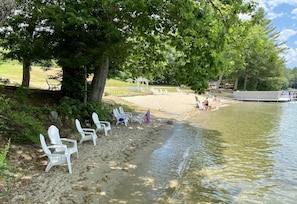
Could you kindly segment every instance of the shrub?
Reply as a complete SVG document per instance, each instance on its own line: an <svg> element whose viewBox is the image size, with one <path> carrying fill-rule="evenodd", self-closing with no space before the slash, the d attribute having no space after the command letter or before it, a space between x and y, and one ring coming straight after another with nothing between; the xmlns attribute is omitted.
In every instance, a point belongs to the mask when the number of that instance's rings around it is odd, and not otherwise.
<svg viewBox="0 0 297 204"><path fill-rule="evenodd" d="M108 121L112 121L112 107L108 104L101 102L95 102L88 104L88 111L90 115L94 112L96 112L101 120Z"/></svg>
<svg viewBox="0 0 297 204"><path fill-rule="evenodd" d="M39 141L38 137L40 133L44 133L44 129L42 125L38 120L37 118L31 116L24 112L12 112L8 117L7 121L6 119L4 125L5 129L3 130L4 134L3 135L7 138L11 138L12 141L16 143L29 144L35 143Z"/></svg>
<svg viewBox="0 0 297 204"><path fill-rule="evenodd" d="M15 98L19 103L24 104L28 102L28 96L30 93L31 92L30 89L24 87L21 87L17 88L17 89L15 93Z"/></svg>
<svg viewBox="0 0 297 204"><path fill-rule="evenodd" d="M57 110L60 114L72 116L77 117L78 114L79 116L79 111L78 107L81 102L79 100L70 98L68 97L64 97L61 101L59 105L57 106Z"/></svg>
<svg viewBox="0 0 297 204"><path fill-rule="evenodd" d="M59 125L73 127L71 128L76 129L72 119L78 118L82 121L92 121L91 116L92 112L96 112L101 120L112 121L111 107L107 104L100 102L89 103L85 104L78 100L66 97L61 100L59 105L50 107L49 106L39 107L32 106L27 103L21 103L22 99L29 96L26 89L18 89L18 91L15 95L17 100L11 99L10 100L0 97L0 130L4 138L11 138L12 143L27 144L39 143L39 135L40 133L44 134L49 126L53 121L49 116L51 111L56 111L59 115Z"/></svg>
<svg viewBox="0 0 297 204"><path fill-rule="evenodd" d="M1 96L0 97L0 114L3 114L3 112L7 112L10 108L9 103L9 99L6 99Z"/></svg>
<svg viewBox="0 0 297 204"><path fill-rule="evenodd" d="M110 107L107 104L100 102L89 103L85 104L78 100L73 99L69 98L64 98L58 106L57 109L58 113L62 115L65 115L71 118L76 118L84 120L89 120L91 119L91 115L94 111L98 114L100 119L103 120L111 121L111 114L110 116L111 111Z"/></svg>

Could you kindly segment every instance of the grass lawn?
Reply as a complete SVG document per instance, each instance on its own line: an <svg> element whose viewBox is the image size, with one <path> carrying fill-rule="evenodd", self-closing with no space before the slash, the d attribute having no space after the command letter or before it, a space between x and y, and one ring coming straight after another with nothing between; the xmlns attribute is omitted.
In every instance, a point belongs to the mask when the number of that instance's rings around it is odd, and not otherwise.
<svg viewBox="0 0 297 204"><path fill-rule="evenodd" d="M53 75L57 75L61 70L60 68L53 68L50 70L46 71L40 67L38 66L33 66L31 67L30 80L30 86L31 88L44 89L48 89L48 84L47 86L46 80L49 76ZM10 84L8 85L17 86L21 85L22 81L22 65L15 61L11 61L13 62L2 64L0 66L0 77L9 79L10 80Z"/></svg>
<svg viewBox="0 0 297 204"><path fill-rule="evenodd" d="M171 86L149 85L148 88L145 84L140 85L141 91L136 91L138 85L134 83L129 83L125 81L117 80L113 79L109 79L106 84L105 93L113 95L134 95L151 93L150 89L153 87L156 89L161 89L165 90L165 89L169 92L176 92L176 86ZM47 71L38 66L32 66L30 78L30 88L44 89L48 89L48 84L47 86L46 79L50 76L54 76L61 72L61 68L52 68ZM13 62L2 64L0 66L0 78L6 78L10 80L10 85L17 86L21 85L22 79L22 65L16 61L11 61Z"/></svg>

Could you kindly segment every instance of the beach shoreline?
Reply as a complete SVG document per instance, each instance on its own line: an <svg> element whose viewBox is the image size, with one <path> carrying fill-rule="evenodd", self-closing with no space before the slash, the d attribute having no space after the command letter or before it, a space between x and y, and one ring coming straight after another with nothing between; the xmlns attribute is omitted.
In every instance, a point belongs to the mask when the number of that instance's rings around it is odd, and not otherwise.
<svg viewBox="0 0 297 204"><path fill-rule="evenodd" d="M195 94L191 93L171 93L167 95L153 95L126 97L105 96L105 100L111 100L117 103L124 103L133 104L138 112L143 112L150 108L151 114L151 122L142 124L131 123L126 127L122 125L114 126L113 124L111 132L107 137L100 134L98 139L97 146L93 146L92 142L85 142L79 145L79 158L72 156L72 167L73 173L69 174L66 166L62 166L52 167L48 173L44 171L47 160L40 148L36 154L40 154L40 168L36 169L30 169L30 174L22 178L12 186L11 194L4 199L2 203L106 203L111 201L114 193L114 188L122 178L139 165L156 149L162 146L162 145L170 135L173 128L176 122L186 121L190 117L197 115L202 117L208 113L197 108L195 102ZM214 111L233 102L230 100L222 100L219 102L210 101ZM79 134L73 134L72 139L79 139ZM203 100L204 96L198 96Z"/></svg>

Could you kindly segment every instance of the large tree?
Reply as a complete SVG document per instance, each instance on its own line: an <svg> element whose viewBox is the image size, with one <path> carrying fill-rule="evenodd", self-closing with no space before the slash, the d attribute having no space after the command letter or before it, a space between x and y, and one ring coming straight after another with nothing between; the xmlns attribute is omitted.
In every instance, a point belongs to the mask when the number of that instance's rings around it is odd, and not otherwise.
<svg viewBox="0 0 297 204"><path fill-rule="evenodd" d="M278 39L279 33L275 32L275 28L270 24L270 20L265 19L264 10L260 8L257 13L254 15L252 20L254 24L249 30L248 35L242 40L246 43L243 44L244 52L241 53L244 57L245 61L243 68L237 70L236 74L239 80L239 88L246 90L280 90L284 79L283 76L283 72L285 67L284 60L278 55L285 50L282 48L283 43L279 43L277 39Z"/></svg>
<svg viewBox="0 0 297 204"><path fill-rule="evenodd" d="M49 44L48 37L51 31L45 26L45 22L41 15L42 11L40 8L43 1L35 0L33 1L22 1L18 2L15 8L15 12L13 12L4 24L1 30L0 35L2 38L0 45L7 50L3 53L6 58L15 59L19 61L23 64L23 73L22 86L29 87L30 80L30 76L31 64L42 59L49 59L52 57L48 55L48 51Z"/></svg>
<svg viewBox="0 0 297 204"><path fill-rule="evenodd" d="M177 26L177 28L174 33L174 39L171 44L177 48L179 54L175 61L176 62L173 67L174 79L180 83L188 85L194 90L199 93L203 93L208 87L208 80L218 75L225 67L224 53L227 43L231 40L227 40L233 35L232 29L238 22L238 15L240 12L251 11L243 5L241 1L203 1L197 2L189 1L185 1L176 7L178 14L175 19Z"/></svg>
<svg viewBox="0 0 297 204"><path fill-rule="evenodd" d="M32 3L31 7L27 7L27 15L33 21L23 18L24 23L34 22L33 14L38 14L36 20L43 23L42 27L47 28L51 31L50 44L44 36L50 32L43 33L40 37L49 47L53 47L53 55L58 61L63 70L62 92L66 95L77 98L82 98L85 94L85 80L87 75L93 73L94 75L89 95L89 101L101 100L107 77L121 69L125 68L124 63L132 52L136 53L133 40L145 42L138 46L142 54L141 61L152 60L148 63L142 63L142 70L138 68L137 73L150 74L155 73L159 74L157 68L165 61L163 56L170 56L170 60L167 60L168 73L178 82L188 85L197 92L204 92L208 85L207 79L218 74L222 66L222 53L231 27L238 18L239 13L250 9L240 0L223 1L165 0L149 0L145 1L125 0L87 0L83 1L75 0L38 0L27 2ZM34 48L27 43L27 47L20 46L22 51L27 51ZM34 33L30 35L17 36L31 42L31 37ZM40 58L36 53L31 52L31 56L36 56ZM168 51L174 51L174 55L169 55ZM154 54L154 48L159 51ZM159 53L163 50L165 55Z"/></svg>
<svg viewBox="0 0 297 204"><path fill-rule="evenodd" d="M130 39L141 36L145 37L144 41L151 41L148 36L151 36L151 32L155 31L164 24L162 16L167 12L162 12L163 2L158 0L145 2L128 0L122 1L107 1L103 0L83 1L70 1L64 0L62 5L51 5L52 11L48 10L49 23L54 30L54 36L57 43L55 51L55 56L58 60L59 65L63 66L63 78L62 91L66 94L73 97L79 97L84 95L83 77L87 73L79 74L84 71L88 73L94 73L94 75L89 94L89 101L101 100L108 75L119 70L134 43Z"/></svg>

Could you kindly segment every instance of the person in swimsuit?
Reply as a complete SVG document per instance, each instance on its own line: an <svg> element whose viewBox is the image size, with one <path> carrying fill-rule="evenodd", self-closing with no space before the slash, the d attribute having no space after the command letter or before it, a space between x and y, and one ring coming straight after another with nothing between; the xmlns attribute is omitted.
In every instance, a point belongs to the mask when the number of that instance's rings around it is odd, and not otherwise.
<svg viewBox="0 0 297 204"><path fill-rule="evenodd" d="M211 106L209 106L208 96L203 102L204 107L205 105L206 110L210 110L211 108Z"/></svg>

